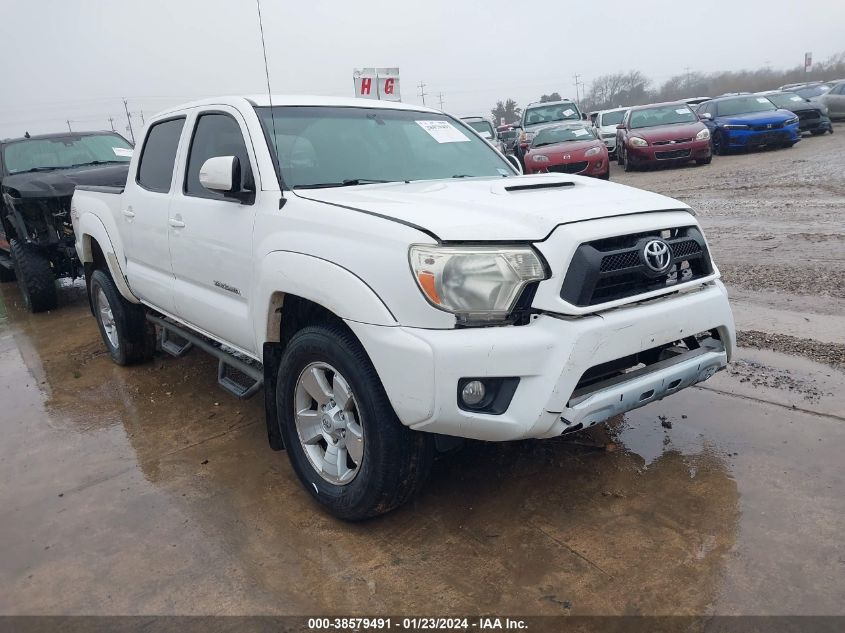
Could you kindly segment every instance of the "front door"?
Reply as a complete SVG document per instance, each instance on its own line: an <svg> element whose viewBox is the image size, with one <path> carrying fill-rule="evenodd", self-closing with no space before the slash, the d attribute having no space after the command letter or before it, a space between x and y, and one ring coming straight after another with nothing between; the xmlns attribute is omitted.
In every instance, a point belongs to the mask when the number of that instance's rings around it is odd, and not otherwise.
<svg viewBox="0 0 845 633"><path fill-rule="evenodd" d="M205 189L199 182L199 170L208 158L223 156L236 156L240 164L241 188L257 190L254 180L255 161L244 138L245 123L238 112L230 108L216 107L199 113L190 121L193 129L189 148L178 175L179 183L169 210L170 247L172 267L175 278L175 300L179 316L200 330L208 332L246 352L257 354L255 339L249 312L249 304L252 278L253 230L256 206L253 199L239 199Z"/></svg>

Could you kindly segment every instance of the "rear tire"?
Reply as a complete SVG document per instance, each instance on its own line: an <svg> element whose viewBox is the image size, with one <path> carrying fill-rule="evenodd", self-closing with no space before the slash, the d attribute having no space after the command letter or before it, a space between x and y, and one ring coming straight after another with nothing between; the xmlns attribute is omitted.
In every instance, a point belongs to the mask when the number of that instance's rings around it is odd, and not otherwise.
<svg viewBox="0 0 845 633"><path fill-rule="evenodd" d="M92 308L105 345L115 363L122 366L144 362L152 359L155 351L155 327L146 319L144 306L130 303L123 298L109 274L99 269L92 273L89 283L89 296Z"/></svg>
<svg viewBox="0 0 845 633"><path fill-rule="evenodd" d="M55 276L50 262L37 248L14 239L10 243L10 253L14 268L14 274L16 278L27 309L33 313L43 312L55 308L57 303L57 294L55 284Z"/></svg>
<svg viewBox="0 0 845 633"><path fill-rule="evenodd" d="M386 513L408 501L421 489L427 478L433 455L432 437L405 427L396 416L374 367L358 340L341 324L329 323L303 329L294 335L286 347L279 366L276 394L277 417L292 467L308 493L331 514L341 519L355 521ZM340 411L343 428L333 427L336 414L331 411ZM357 450L349 442L352 437L358 438ZM310 394L319 385L318 399ZM308 374L315 371L318 379Z"/></svg>
<svg viewBox="0 0 845 633"><path fill-rule="evenodd" d="M623 150L621 144L617 143L616 154L616 163L620 166L624 165L624 159Z"/></svg>

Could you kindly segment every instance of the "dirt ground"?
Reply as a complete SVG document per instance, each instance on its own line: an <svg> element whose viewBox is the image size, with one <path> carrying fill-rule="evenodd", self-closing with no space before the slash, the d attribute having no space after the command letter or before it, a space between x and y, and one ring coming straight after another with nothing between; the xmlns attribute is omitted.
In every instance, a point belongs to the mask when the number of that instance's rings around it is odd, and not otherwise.
<svg viewBox="0 0 845 633"><path fill-rule="evenodd" d="M24 312L15 284L0 284L0 614L514 614L845 614L845 355L845 124L834 135L804 140L793 149L716 158L710 166L626 174L614 166L611 179L678 197L697 209L734 300L742 348L731 367L703 385L611 421L606 427L564 440L470 445L439 460L421 498L390 515L361 524L345 524L321 513L297 483L285 455L268 449L260 399L237 401L216 387L215 362L196 351L180 359L161 356L146 366L124 369L110 363L79 284L62 287L59 309L40 316Z"/></svg>

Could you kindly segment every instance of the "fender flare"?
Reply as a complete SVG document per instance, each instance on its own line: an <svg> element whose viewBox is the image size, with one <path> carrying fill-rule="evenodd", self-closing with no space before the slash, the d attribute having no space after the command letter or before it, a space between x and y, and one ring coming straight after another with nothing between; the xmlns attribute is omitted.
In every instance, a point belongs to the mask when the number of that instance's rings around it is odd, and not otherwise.
<svg viewBox="0 0 845 633"><path fill-rule="evenodd" d="M362 279L351 271L335 263L315 256L293 251L272 251L261 259L253 296L255 309L253 317L258 349L265 343L279 341L282 306L285 294L292 294L316 303L342 319L375 325L392 326L398 325L396 318L380 296Z"/></svg>
<svg viewBox="0 0 845 633"><path fill-rule="evenodd" d="M114 246L107 230L101 219L93 213L87 212L80 215L77 228L77 249L80 260L83 264L94 262L91 240L96 241L104 255L109 272L122 296L132 303L139 304L140 300L132 293L116 255Z"/></svg>

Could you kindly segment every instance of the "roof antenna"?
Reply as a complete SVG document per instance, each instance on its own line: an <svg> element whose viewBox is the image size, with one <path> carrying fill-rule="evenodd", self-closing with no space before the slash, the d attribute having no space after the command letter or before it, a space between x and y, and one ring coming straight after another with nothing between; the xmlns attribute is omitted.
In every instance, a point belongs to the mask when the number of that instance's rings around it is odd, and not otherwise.
<svg viewBox="0 0 845 633"><path fill-rule="evenodd" d="M267 58L262 16L260 4L260 0L256 0L260 31L266 78L273 134L273 145L271 149L276 155L276 169L277 175L282 191L279 206L279 210L283 207L286 201L283 194L284 185L279 164L280 160L276 145L277 141L275 122L274 109L272 101L272 93Z"/></svg>

